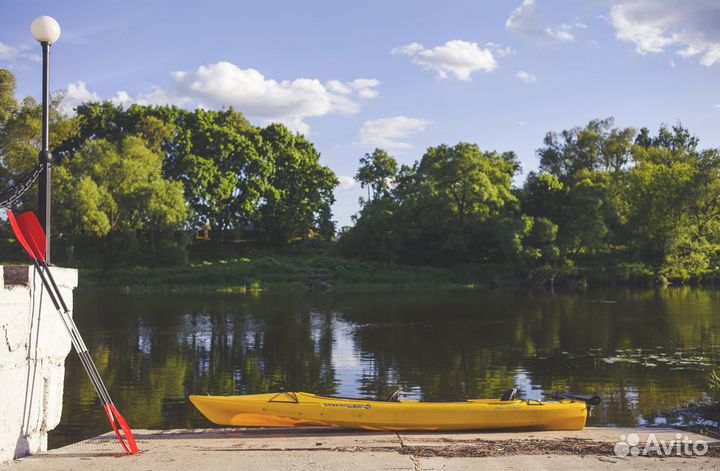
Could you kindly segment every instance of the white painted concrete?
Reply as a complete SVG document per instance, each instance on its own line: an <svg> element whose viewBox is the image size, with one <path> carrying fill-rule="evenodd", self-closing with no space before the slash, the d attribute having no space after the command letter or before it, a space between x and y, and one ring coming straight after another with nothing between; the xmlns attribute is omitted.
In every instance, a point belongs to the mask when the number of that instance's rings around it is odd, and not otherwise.
<svg viewBox="0 0 720 471"><path fill-rule="evenodd" d="M71 348L71 342L63 324L33 267L23 266L0 266L0 463L29 454L47 451L47 432L57 426L61 418L65 359ZM53 268L53 274L63 297L72 311L73 289L77 286L77 271L73 269Z"/></svg>

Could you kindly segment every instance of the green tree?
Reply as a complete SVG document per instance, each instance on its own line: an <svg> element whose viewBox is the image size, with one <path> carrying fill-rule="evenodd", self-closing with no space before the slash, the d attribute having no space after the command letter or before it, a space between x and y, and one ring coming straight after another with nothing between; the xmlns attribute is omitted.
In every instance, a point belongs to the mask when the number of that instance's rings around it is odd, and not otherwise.
<svg viewBox="0 0 720 471"><path fill-rule="evenodd" d="M718 200L720 193L720 152L714 149L701 151L697 149L700 140L679 124L669 129L665 126L661 127L657 136L651 136L648 131L642 130L634 148L633 157L637 164L628 173L622 196L624 224L629 244L642 260L671 277L687 278L691 273L697 274L717 263L720 239L720 210Z"/></svg>
<svg viewBox="0 0 720 471"><path fill-rule="evenodd" d="M402 235L413 229L404 224L400 224L397 217L398 207L395 201L390 198L385 198L374 201L370 201L362 207L360 214L353 217L354 225L342 234L338 245L339 251L346 256L359 258L381 260L394 263L400 259L403 245L410 243L409 238ZM423 259L414 254L416 260Z"/></svg>
<svg viewBox="0 0 720 471"><path fill-rule="evenodd" d="M547 133L544 140L545 146L537 150L540 161L540 168L542 172L557 176L564 180L572 180L580 171L605 170L618 171L629 163L632 145L637 133L633 128L618 129L613 128L614 122L613 117L602 120L592 120L583 128L576 127L559 133L551 132Z"/></svg>
<svg viewBox="0 0 720 471"><path fill-rule="evenodd" d="M567 203L567 192L566 187L556 175L548 174L538 174L532 171L528 176L524 186L520 194L522 205L522 211L529 216L547 218L553 221L562 221Z"/></svg>
<svg viewBox="0 0 720 471"><path fill-rule="evenodd" d="M360 160L360 167L357 172L355 179L360 183L362 188L368 187L368 200L376 200L388 196L392 184L398 170L398 166L396 160L387 151L377 148L370 154L366 154Z"/></svg>
<svg viewBox="0 0 720 471"><path fill-rule="evenodd" d="M678 123L670 128L663 124L659 130L657 136L651 136L650 131L643 127L635 140L635 144L645 148L655 147L667 149L673 152L683 151L689 153L695 153L700 140L680 123Z"/></svg>
<svg viewBox="0 0 720 471"><path fill-rule="evenodd" d="M194 227L209 225L218 239L227 240L231 233L247 224L255 218L259 202L267 184L268 162L260 155L262 144L259 131L251 126L243 116L232 108L221 111L198 110L188 111L172 106L147 106L133 105L126 109L109 102L81 104L77 109L80 131L78 137L65 143L62 150L69 155L77 153L87 140L103 139L118 144L128 135L141 136L149 148L163 157L163 176L182 183L186 199L191 207Z"/></svg>
<svg viewBox="0 0 720 471"><path fill-rule="evenodd" d="M25 98L19 104L14 100L15 77L10 71L0 69L0 189L14 184L38 165L38 154L41 147L41 106L32 98ZM55 150L59 145L77 134L77 124L75 120L66 118L58 110L62 95L56 95L51 98L50 107L50 118L51 150L59 163L62 157ZM21 203L25 209L35 209L37 198L37 189L34 185L24 196Z"/></svg>
<svg viewBox="0 0 720 471"><path fill-rule="evenodd" d="M497 257L501 251L498 240L515 237L496 228L503 226L500 220L517 209L517 199L511 191L512 177L520 167L513 153L482 152L476 144L461 143L452 147L444 145L429 148L421 160L412 166L402 166L395 176L393 189L385 197L369 200L355 219L356 225L340 239L340 250L349 255L386 260L396 260L408 263L454 263L462 261L481 261Z"/></svg>
<svg viewBox="0 0 720 471"><path fill-rule="evenodd" d="M220 115L216 112L197 110L193 114L190 131L191 153L182 157L182 164L176 166L175 178L183 183L186 197L196 217L196 225L200 226L208 224L216 234L227 238L230 232L254 220L262 197L267 190L268 181L271 170L271 163L259 153L263 151L261 133L253 129L245 130L229 125L226 120L232 118L232 114Z"/></svg>
<svg viewBox="0 0 720 471"><path fill-rule="evenodd" d="M18 105L15 95L16 82L14 74L10 70L4 69L0 69L0 127L3 126L17 109Z"/></svg>
<svg viewBox="0 0 720 471"><path fill-rule="evenodd" d="M150 249L156 254L158 234L182 228L188 215L180 184L163 178L161 173L162 157L150 150L140 138L131 136L124 139L119 146L102 139L87 142L73 158L66 161L63 166L57 167L55 174L55 211L58 231L68 241L70 254L74 252L76 244L86 236L100 239L105 250L103 264L107 267L113 266L118 251L124 241L124 236L142 234L149 240Z"/></svg>
<svg viewBox="0 0 720 471"><path fill-rule="evenodd" d="M561 221L562 225L559 234L560 243L564 252L576 255L583 251L591 254L603 248L609 241L611 225L614 223L616 215L611 196L610 182L607 173L583 171L577 177L577 181L570 189L566 197L567 204Z"/></svg>
<svg viewBox="0 0 720 471"><path fill-rule="evenodd" d="M305 238L314 233L321 233L325 237L330 236L329 224L330 208L334 201L333 189L340 183L334 173L328 168L320 164L320 155L312 144L301 135L292 133L281 124L272 124L261 131L263 144L262 152L271 170L259 210L258 221L268 239L275 243L280 244L299 238Z"/></svg>
<svg viewBox="0 0 720 471"><path fill-rule="evenodd" d="M460 143L452 147L444 145L429 148L419 163L417 170L421 178L428 182L428 190L446 203L461 225L471 216L483 218L497 213L508 204L516 202L516 198L511 191L512 178L520 167L513 153L500 154L493 152L483 153L476 144Z"/></svg>

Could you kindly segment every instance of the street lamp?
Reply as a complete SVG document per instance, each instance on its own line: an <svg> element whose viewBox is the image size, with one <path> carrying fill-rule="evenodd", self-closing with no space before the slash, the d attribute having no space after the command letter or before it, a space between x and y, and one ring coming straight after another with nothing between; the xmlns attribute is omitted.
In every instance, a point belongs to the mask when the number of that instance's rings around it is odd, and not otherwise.
<svg viewBox="0 0 720 471"><path fill-rule="evenodd" d="M60 26L54 18L47 16L41 16L32 21L31 32L34 38L41 44L43 65L42 88L42 145L39 154L39 161L44 166L39 178L39 219L46 235L46 261L50 263L51 215L51 171L52 155L49 150L49 56L50 46L60 38Z"/></svg>

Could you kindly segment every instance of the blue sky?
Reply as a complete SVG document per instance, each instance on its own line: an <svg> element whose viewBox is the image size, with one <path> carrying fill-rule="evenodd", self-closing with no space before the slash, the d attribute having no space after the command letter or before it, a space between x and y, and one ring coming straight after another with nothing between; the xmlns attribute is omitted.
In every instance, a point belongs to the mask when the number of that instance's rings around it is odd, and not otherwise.
<svg viewBox="0 0 720 471"><path fill-rule="evenodd" d="M52 89L67 91L66 110L87 99L112 99L122 103L174 103L191 108L234 106L258 125L277 120L307 134L342 181L334 211L340 225L349 224L362 191L352 181L360 156L377 146L388 147L401 163L413 163L428 146L469 140L488 150L514 150L522 161L525 173L538 167L535 152L546 132L581 125L594 118L615 117L617 126L651 127L680 121L699 136L703 147L720 147L720 2L713 0L588 0L584 1L532 0L424 2L420 1L318 2L175 1L146 2L4 2L0 19L0 67L10 67L18 76L18 96L39 95L39 48L30 35L29 25L37 15L51 15L59 21L63 34L52 50Z"/></svg>

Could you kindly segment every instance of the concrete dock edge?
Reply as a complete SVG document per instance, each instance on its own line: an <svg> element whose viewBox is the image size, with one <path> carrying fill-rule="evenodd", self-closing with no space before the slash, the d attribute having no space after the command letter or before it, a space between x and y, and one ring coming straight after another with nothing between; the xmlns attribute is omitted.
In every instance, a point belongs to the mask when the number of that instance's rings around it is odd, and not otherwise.
<svg viewBox="0 0 720 471"><path fill-rule="evenodd" d="M616 470L639 469L667 470L686 469L720 469L720 443L702 435L692 434L669 428L590 428L576 432L471 433L415 433L365 432L320 428L303 429L258 429L146 430L138 430L136 435L142 453L137 457L123 455L115 438L108 434L0 466L0 471L31 470L169 470L173 469L220 470L242 469L265 470L311 469L316 470L383 470L484 469L611 469ZM679 433L684 439L706 441L713 449L705 456L617 456L613 451L615 444L635 433L643 444L652 433L657 440L674 440Z"/></svg>

